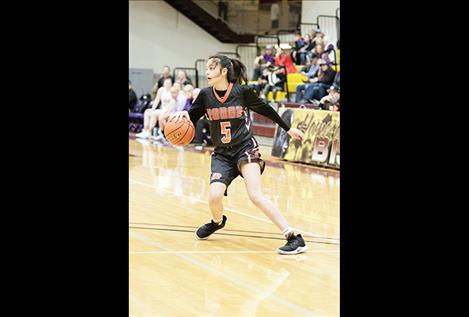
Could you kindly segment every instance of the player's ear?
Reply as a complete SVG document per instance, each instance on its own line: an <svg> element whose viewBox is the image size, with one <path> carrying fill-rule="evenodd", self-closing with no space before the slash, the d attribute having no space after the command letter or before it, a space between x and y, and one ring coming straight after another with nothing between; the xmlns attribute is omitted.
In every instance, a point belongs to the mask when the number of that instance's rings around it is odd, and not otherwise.
<svg viewBox="0 0 469 317"><path fill-rule="evenodd" d="M228 70L226 69L228 68L223 68L222 70L222 74L225 75L227 75Z"/></svg>

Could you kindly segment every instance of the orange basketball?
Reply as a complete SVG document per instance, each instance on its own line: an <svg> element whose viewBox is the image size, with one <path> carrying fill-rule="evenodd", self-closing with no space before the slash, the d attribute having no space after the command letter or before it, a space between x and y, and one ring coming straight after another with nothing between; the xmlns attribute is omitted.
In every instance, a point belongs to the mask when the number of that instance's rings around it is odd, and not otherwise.
<svg viewBox="0 0 469 317"><path fill-rule="evenodd" d="M168 142L173 145L187 145L191 142L195 135L195 129L193 123L189 120L183 117L178 123L175 120L167 122L164 128L164 134Z"/></svg>

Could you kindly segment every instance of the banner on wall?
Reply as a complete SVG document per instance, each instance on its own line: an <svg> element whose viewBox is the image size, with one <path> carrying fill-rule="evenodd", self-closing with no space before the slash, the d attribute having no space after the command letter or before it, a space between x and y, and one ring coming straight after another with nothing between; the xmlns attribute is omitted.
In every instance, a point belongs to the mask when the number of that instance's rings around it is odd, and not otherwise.
<svg viewBox="0 0 469 317"><path fill-rule="evenodd" d="M280 108L279 113L286 122L290 122L292 127L302 130L305 135L303 141L293 140L282 128L277 128L271 155L277 157L290 161L306 163L340 169L340 112L335 112L307 109L296 109Z"/></svg>

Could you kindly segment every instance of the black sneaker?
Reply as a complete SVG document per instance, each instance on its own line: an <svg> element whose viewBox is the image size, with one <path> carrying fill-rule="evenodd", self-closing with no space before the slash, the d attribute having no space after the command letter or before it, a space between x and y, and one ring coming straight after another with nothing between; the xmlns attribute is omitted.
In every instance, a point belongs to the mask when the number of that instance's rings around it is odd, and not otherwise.
<svg viewBox="0 0 469 317"><path fill-rule="evenodd" d="M216 224L212 219L210 223L205 224L199 228L196 232L196 234L197 238L203 240L203 239L207 239L211 234L218 230L223 228L225 225L227 218L224 214L223 217L221 224Z"/></svg>
<svg viewBox="0 0 469 317"><path fill-rule="evenodd" d="M288 239L286 245L276 250L280 254L297 254L301 253L306 252L308 248L305 243L304 239L302 238L301 234L297 234L299 235L291 235Z"/></svg>

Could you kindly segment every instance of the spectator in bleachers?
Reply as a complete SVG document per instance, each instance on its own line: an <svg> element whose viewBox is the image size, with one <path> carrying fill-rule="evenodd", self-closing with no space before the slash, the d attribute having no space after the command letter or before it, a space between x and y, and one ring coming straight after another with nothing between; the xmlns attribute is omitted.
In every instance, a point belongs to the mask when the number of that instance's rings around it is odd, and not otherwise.
<svg viewBox="0 0 469 317"><path fill-rule="evenodd" d="M165 116L166 115L179 111L182 111L185 105L186 101L185 96L180 96L180 91L177 85L173 85L170 89L170 93L171 99L169 104L167 108L162 111L158 113L157 117L159 129L158 130L156 136L152 136L152 139L156 141L161 141L165 143L165 139L163 134L165 123L166 123Z"/></svg>
<svg viewBox="0 0 469 317"><path fill-rule="evenodd" d="M275 63L275 56L273 50L273 45L267 45L264 51L264 54L260 56L256 57L255 62L254 60L255 65L253 77L253 80L258 80L258 79L262 74L264 69L270 65L276 64Z"/></svg>
<svg viewBox="0 0 469 317"><path fill-rule="evenodd" d="M331 62L329 58L329 53L325 51L325 48L323 43L321 42L318 43L317 41L315 42L319 44L316 44L314 50L310 51L308 55L310 59L314 55L318 56L320 59L324 60L328 63L330 64Z"/></svg>
<svg viewBox="0 0 469 317"><path fill-rule="evenodd" d="M295 49L297 49L301 48L304 44L304 39L301 34L300 30L296 30L295 33L294 37Z"/></svg>
<svg viewBox="0 0 469 317"><path fill-rule="evenodd" d="M129 79L129 111L134 108L134 107L138 100L137 96L135 92L132 88L131 82Z"/></svg>
<svg viewBox="0 0 469 317"><path fill-rule="evenodd" d="M301 84L297 85L296 90L295 98L295 102L301 102L303 99L303 94L308 85L311 84L318 82L318 73L320 68L319 63L319 58L315 55L314 54L310 62L311 64L308 70L308 72L303 72L301 73L307 76L307 80L305 84Z"/></svg>
<svg viewBox="0 0 469 317"><path fill-rule="evenodd" d="M321 99L319 104L320 108L324 110L339 111L340 109L339 100L340 102L340 72L337 72L333 83L329 90L327 90L328 94L329 95L325 96Z"/></svg>
<svg viewBox="0 0 469 317"><path fill-rule="evenodd" d="M288 45L285 45L283 50L281 47L277 47L277 51L275 59L275 65L281 66L279 65L281 65L285 66L286 72L287 74L291 73L295 73L298 71L297 70L292 60L288 51L287 50L291 49L291 46L287 44Z"/></svg>
<svg viewBox="0 0 469 317"><path fill-rule="evenodd" d="M305 65L302 66L299 72L300 72L300 73L305 75L309 70L311 66L311 60L308 59Z"/></svg>
<svg viewBox="0 0 469 317"><path fill-rule="evenodd" d="M159 88L157 92L154 100L150 109L145 110L144 115L144 127L141 133L136 134L136 137L145 139L150 138L152 129L156 126L157 121L159 115L167 110L170 104L171 100L171 94L170 92L172 79L168 78L164 82L163 87ZM159 105L161 101L161 106Z"/></svg>
<svg viewBox="0 0 469 317"><path fill-rule="evenodd" d="M181 91L180 85L177 84L179 83L174 83L170 90L172 97L172 99L175 103L174 107L175 111L182 111L185 106L186 102L186 94L182 89ZM175 98L173 95L174 93L176 96Z"/></svg>
<svg viewBox="0 0 469 317"><path fill-rule="evenodd" d="M175 82L173 85L173 87L177 88L179 91L180 98L185 98L185 94L184 93L183 88L179 82Z"/></svg>
<svg viewBox="0 0 469 317"><path fill-rule="evenodd" d="M294 45L295 45L291 54L291 57L295 64L299 65L300 60L299 59L298 50L300 50L304 45L305 41L301 34L302 33L298 30L295 31L294 41Z"/></svg>
<svg viewBox="0 0 469 317"><path fill-rule="evenodd" d="M319 29L314 29L312 35L312 37L313 41L322 40L323 42L325 35L325 34L322 30L318 28Z"/></svg>
<svg viewBox="0 0 469 317"><path fill-rule="evenodd" d="M267 82L264 87L260 96L263 99L267 101L269 91L273 91L273 100L275 100L278 91L283 91L285 82L285 73L283 69L276 68L270 67L272 68L265 69L264 71L267 78Z"/></svg>
<svg viewBox="0 0 469 317"><path fill-rule="evenodd" d="M191 84L189 85L192 85L192 83L191 79L187 77L187 73L183 70L179 70L177 74L176 81L177 82L181 85L182 89L185 85Z"/></svg>
<svg viewBox="0 0 469 317"><path fill-rule="evenodd" d="M170 67L168 66L164 66L162 75L159 79L157 83L151 90L152 98L155 98L158 90L159 89L163 86L165 80L169 78L170 80L171 78L171 86L174 82L174 80L170 74Z"/></svg>
<svg viewBox="0 0 469 317"><path fill-rule="evenodd" d="M185 93L186 101L183 110L187 111L191 108L193 99L193 93L194 89L192 85L185 85L183 89L184 95Z"/></svg>
<svg viewBox="0 0 469 317"><path fill-rule="evenodd" d="M249 86L256 91L256 95L259 95L260 93L268 82L268 76L269 72L268 69L265 68L262 73L261 76L258 77L257 82L256 84L251 84L247 85Z"/></svg>
<svg viewBox="0 0 469 317"><path fill-rule="evenodd" d="M314 102L315 99L317 102L326 95L326 90L330 88L333 83L336 73L330 66L328 62L324 60L319 61L320 68L317 82L311 84L307 86L305 90L304 97L307 101Z"/></svg>
<svg viewBox="0 0 469 317"><path fill-rule="evenodd" d="M322 98L320 101L319 107L324 110L336 111L340 111L340 87L337 87L333 85L328 91L328 95Z"/></svg>
<svg viewBox="0 0 469 317"><path fill-rule="evenodd" d="M197 98L199 94L201 89L199 88L194 88L193 93L192 91L192 96L193 100L197 100L195 99Z"/></svg>
<svg viewBox="0 0 469 317"><path fill-rule="evenodd" d="M307 56L308 56L315 46L315 41L312 40L308 34L306 34L304 38L304 44L298 51L297 55L296 64L301 65L305 65L307 61Z"/></svg>

